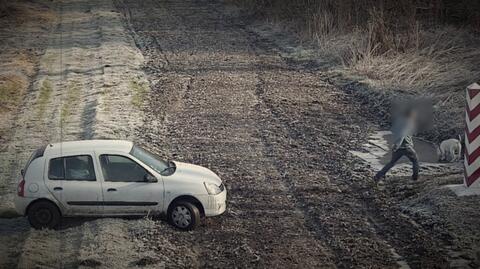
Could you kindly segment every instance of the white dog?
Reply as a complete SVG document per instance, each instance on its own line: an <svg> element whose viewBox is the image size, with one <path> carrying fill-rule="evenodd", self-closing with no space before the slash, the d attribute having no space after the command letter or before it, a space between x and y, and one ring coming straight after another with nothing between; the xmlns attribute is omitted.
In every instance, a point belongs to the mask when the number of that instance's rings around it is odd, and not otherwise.
<svg viewBox="0 0 480 269"><path fill-rule="evenodd" d="M462 148L460 140L461 138L459 135L459 139L450 139L442 141L439 148L440 150L440 160L443 161L452 162L459 161L461 158L461 152Z"/></svg>

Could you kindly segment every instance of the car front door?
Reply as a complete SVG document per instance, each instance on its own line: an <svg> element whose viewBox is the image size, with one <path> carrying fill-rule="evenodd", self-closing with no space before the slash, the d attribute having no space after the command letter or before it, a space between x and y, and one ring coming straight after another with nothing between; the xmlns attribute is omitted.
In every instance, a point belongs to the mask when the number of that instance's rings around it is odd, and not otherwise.
<svg viewBox="0 0 480 269"><path fill-rule="evenodd" d="M102 188L104 199L104 212L108 215L125 215L150 214L160 213L163 207L164 191L163 182L160 177L154 176L154 172L145 167L133 157L125 154L97 153L102 172Z"/></svg>
<svg viewBox="0 0 480 269"><path fill-rule="evenodd" d="M98 215L103 214L103 199L101 183L98 179L99 170L94 163L93 152L89 153L81 152L55 156L46 160L47 164L45 179L46 186L52 194L62 205L66 210L66 215Z"/></svg>

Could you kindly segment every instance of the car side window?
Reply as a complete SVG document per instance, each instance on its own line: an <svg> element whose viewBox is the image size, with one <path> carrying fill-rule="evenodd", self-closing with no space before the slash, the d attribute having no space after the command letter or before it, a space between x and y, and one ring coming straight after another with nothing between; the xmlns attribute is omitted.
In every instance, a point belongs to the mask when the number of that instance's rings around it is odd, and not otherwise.
<svg viewBox="0 0 480 269"><path fill-rule="evenodd" d="M145 182L146 175L150 174L148 171L136 162L129 158L124 156L118 155L109 155L105 154L100 156L100 161L105 181L112 182Z"/></svg>
<svg viewBox="0 0 480 269"><path fill-rule="evenodd" d="M81 155L77 156L73 156L57 158L51 159L49 165L49 180L60 180L83 181L94 181L96 180L94 168L93 161L92 157L88 155Z"/></svg>
<svg viewBox="0 0 480 269"><path fill-rule="evenodd" d="M48 176L50 180L63 180L64 178L64 159L62 158L53 158L55 159L51 159L49 163L49 171Z"/></svg>

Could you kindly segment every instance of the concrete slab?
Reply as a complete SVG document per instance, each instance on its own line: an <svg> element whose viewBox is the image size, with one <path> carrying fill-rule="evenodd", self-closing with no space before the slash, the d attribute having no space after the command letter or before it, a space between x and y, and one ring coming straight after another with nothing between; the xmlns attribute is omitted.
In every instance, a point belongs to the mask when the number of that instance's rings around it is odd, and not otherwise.
<svg viewBox="0 0 480 269"><path fill-rule="evenodd" d="M452 191L458 196L460 197L465 196L480 195L480 188L469 188L462 184L457 184L459 185L447 185L443 187L449 189Z"/></svg>

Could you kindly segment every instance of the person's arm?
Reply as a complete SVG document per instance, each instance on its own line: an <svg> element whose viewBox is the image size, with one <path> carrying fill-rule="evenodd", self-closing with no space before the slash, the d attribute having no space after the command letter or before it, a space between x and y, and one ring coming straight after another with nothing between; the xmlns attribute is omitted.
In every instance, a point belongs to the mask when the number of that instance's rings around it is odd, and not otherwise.
<svg viewBox="0 0 480 269"><path fill-rule="evenodd" d="M402 144L404 140L406 135L405 132L402 132L402 134L400 134L396 137L395 138L393 142L392 149L392 151L395 151L399 149Z"/></svg>
<svg viewBox="0 0 480 269"><path fill-rule="evenodd" d="M403 142L405 138L408 133L407 127L405 122L399 121L393 126L392 130L393 136L393 140L392 151L395 151L399 149Z"/></svg>

